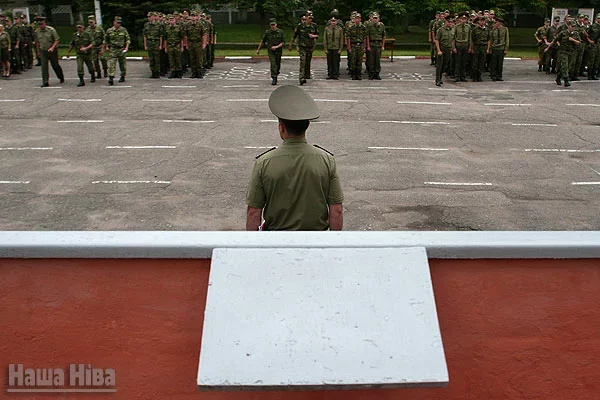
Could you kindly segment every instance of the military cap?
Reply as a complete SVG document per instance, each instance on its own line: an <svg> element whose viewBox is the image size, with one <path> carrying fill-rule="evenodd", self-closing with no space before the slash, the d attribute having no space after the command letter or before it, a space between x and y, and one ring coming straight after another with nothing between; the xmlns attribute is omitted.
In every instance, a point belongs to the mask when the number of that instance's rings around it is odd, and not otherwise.
<svg viewBox="0 0 600 400"><path fill-rule="evenodd" d="M560 16L556 16L552 19L555 21L560 21Z"/></svg>
<svg viewBox="0 0 600 400"><path fill-rule="evenodd" d="M449 15L450 12L447 8L444 12L444 13L448 13Z"/></svg>
<svg viewBox="0 0 600 400"><path fill-rule="evenodd" d="M87 17L88 21L92 20L96 21L94 20L96 19L94 15L90 15Z"/></svg>
<svg viewBox="0 0 600 400"><path fill-rule="evenodd" d="M173 11L172 15L177 16L179 15L179 12L177 11Z"/></svg>
<svg viewBox="0 0 600 400"><path fill-rule="evenodd" d="M572 20L568 20L570 21L565 22L566 26L573 26L573 28L576 24L576 22Z"/></svg>
<svg viewBox="0 0 600 400"><path fill-rule="evenodd" d="M149 17L155 15L155 13L151 11L147 13L148 18Z"/></svg>
<svg viewBox="0 0 600 400"><path fill-rule="evenodd" d="M46 21L46 17L40 16L39 16L35 19L40 22L44 22Z"/></svg>
<svg viewBox="0 0 600 400"><path fill-rule="evenodd" d="M597 15L596 13L596 18L600 18L600 13L598 13Z"/></svg>
<svg viewBox="0 0 600 400"><path fill-rule="evenodd" d="M495 15L495 14L494 10L490 10L489 13L489 14L494 15Z"/></svg>
<svg viewBox="0 0 600 400"><path fill-rule="evenodd" d="M272 113L280 119L297 121L300 120L310 120L318 118L320 113L312 97L302 89L297 86L289 85L283 85L272 92L269 99L269 107Z"/></svg>
<svg viewBox="0 0 600 400"><path fill-rule="evenodd" d="M466 12L462 12L457 16L461 17L465 17L468 18L468 13Z"/></svg>
<svg viewBox="0 0 600 400"><path fill-rule="evenodd" d="M84 26L82 22L80 22L76 24L76 28L82 27L83 28Z"/></svg>
<svg viewBox="0 0 600 400"><path fill-rule="evenodd" d="M435 15L438 15L442 13L440 11L436 11Z"/></svg>
<svg viewBox="0 0 600 400"><path fill-rule="evenodd" d="M587 15L581 13L578 15L578 18L583 18Z"/></svg>
<svg viewBox="0 0 600 400"><path fill-rule="evenodd" d="M175 18L174 15L170 14L169 13L166 17L169 19Z"/></svg>
<svg viewBox="0 0 600 400"><path fill-rule="evenodd" d="M485 20L486 19L485 17L481 15L477 15L474 20L477 21L481 20Z"/></svg>
<svg viewBox="0 0 600 400"><path fill-rule="evenodd" d="M337 18L334 16L333 15L330 19L330 21L337 21Z"/></svg>
<svg viewBox="0 0 600 400"><path fill-rule="evenodd" d="M545 17L544 22L550 22L550 18L546 18Z"/></svg>
<svg viewBox="0 0 600 400"><path fill-rule="evenodd" d="M362 18L361 14L357 12L358 13L355 13L354 17L357 18Z"/></svg>
<svg viewBox="0 0 600 400"><path fill-rule="evenodd" d="M115 16L114 21L115 22L120 23L122 22L122 18L119 16Z"/></svg>
<svg viewBox="0 0 600 400"><path fill-rule="evenodd" d="M270 18L269 23L271 25L277 24L277 22L275 18Z"/></svg>
<svg viewBox="0 0 600 400"><path fill-rule="evenodd" d="M378 18L380 17L378 13L376 12L372 12L372 15L370 15L374 18Z"/></svg>
<svg viewBox="0 0 600 400"><path fill-rule="evenodd" d="M331 12L332 17L333 15L338 16L339 14L339 13L338 9L333 9Z"/></svg>
<svg viewBox="0 0 600 400"><path fill-rule="evenodd" d="M586 15L582 18L584 18L584 20L589 20L589 16Z"/></svg>

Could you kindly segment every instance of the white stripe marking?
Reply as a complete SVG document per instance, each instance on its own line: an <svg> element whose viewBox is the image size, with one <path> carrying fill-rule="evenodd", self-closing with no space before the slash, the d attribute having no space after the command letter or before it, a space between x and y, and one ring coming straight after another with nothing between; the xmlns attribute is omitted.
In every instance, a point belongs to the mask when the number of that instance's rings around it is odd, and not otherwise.
<svg viewBox="0 0 600 400"><path fill-rule="evenodd" d="M466 92L469 91L466 89L453 89L435 88L428 88L429 90L446 91Z"/></svg>
<svg viewBox="0 0 600 400"><path fill-rule="evenodd" d="M144 99L141 101L148 102L191 102L194 100L190 99Z"/></svg>
<svg viewBox="0 0 600 400"><path fill-rule="evenodd" d="M311 124L329 124L332 122L330 121L311 121ZM277 120L270 119L268 120L262 120L259 122L264 123L276 123L279 121Z"/></svg>
<svg viewBox="0 0 600 400"><path fill-rule="evenodd" d="M119 85L115 86L106 86L106 88L132 88L132 86L130 85Z"/></svg>
<svg viewBox="0 0 600 400"><path fill-rule="evenodd" d="M45 89L62 89L62 87L60 86L51 86L43 87L43 88L39 86L34 87L36 88Z"/></svg>
<svg viewBox="0 0 600 400"><path fill-rule="evenodd" d="M600 107L600 104L566 104L566 106L578 106L595 107Z"/></svg>
<svg viewBox="0 0 600 400"><path fill-rule="evenodd" d="M248 149L268 149L276 147L277 146L246 146L243 148Z"/></svg>
<svg viewBox="0 0 600 400"><path fill-rule="evenodd" d="M496 92L530 92L530 90L526 90L510 89L496 89L491 91Z"/></svg>
<svg viewBox="0 0 600 400"><path fill-rule="evenodd" d="M368 147L368 149L381 150L406 150L427 151L449 151L449 149L445 148L421 148L401 147Z"/></svg>
<svg viewBox="0 0 600 400"><path fill-rule="evenodd" d="M216 121L212 120L201 121L199 120L164 120L161 122L166 123L190 123L194 124L209 123L213 123Z"/></svg>
<svg viewBox="0 0 600 400"><path fill-rule="evenodd" d="M357 100L345 100L327 99L314 99L315 102L347 102L356 103L359 101Z"/></svg>
<svg viewBox="0 0 600 400"><path fill-rule="evenodd" d="M122 181L114 180L112 181L93 181L92 184L171 184L171 182L169 181Z"/></svg>
<svg viewBox="0 0 600 400"><path fill-rule="evenodd" d="M0 102L23 102L26 100L24 99L1 99Z"/></svg>
<svg viewBox="0 0 600 400"><path fill-rule="evenodd" d="M515 60L520 61L523 60L519 57L505 57L504 60Z"/></svg>
<svg viewBox="0 0 600 400"><path fill-rule="evenodd" d="M444 102L430 102L412 101L397 101L397 104L413 104L432 105L452 105L452 103Z"/></svg>
<svg viewBox="0 0 600 400"><path fill-rule="evenodd" d="M449 125L449 122L435 121L379 121L379 123L386 123L407 124L415 124L434 125Z"/></svg>
<svg viewBox="0 0 600 400"><path fill-rule="evenodd" d="M101 120L65 120L61 121L57 121L57 123L102 123L105 121Z"/></svg>
<svg viewBox="0 0 600 400"><path fill-rule="evenodd" d="M228 99L225 101L230 102L264 102L270 100L268 99Z"/></svg>
<svg viewBox="0 0 600 400"><path fill-rule="evenodd" d="M432 185L453 186L493 186L493 184L491 183L467 183L447 182L424 182L425 185Z"/></svg>
<svg viewBox="0 0 600 400"><path fill-rule="evenodd" d="M0 151L8 151L13 150L17 151L32 150L53 150L53 148L51 147L8 147L4 148L0 148Z"/></svg>
<svg viewBox="0 0 600 400"><path fill-rule="evenodd" d="M58 101L71 102L100 102L103 100L101 99L68 99L60 98L56 100Z"/></svg>
<svg viewBox="0 0 600 400"><path fill-rule="evenodd" d="M29 181L0 181L0 184L28 184L31 182Z"/></svg>
<svg viewBox="0 0 600 400"><path fill-rule="evenodd" d="M162 88L197 88L197 86L193 85L163 85Z"/></svg>
<svg viewBox="0 0 600 400"><path fill-rule="evenodd" d="M365 89L374 90L386 90L389 88L385 87L379 87L381 86L374 87L376 86L370 87L361 87L357 86L359 87L349 87L346 89L351 90L361 90Z"/></svg>
<svg viewBox="0 0 600 400"><path fill-rule="evenodd" d="M575 149L526 149L523 151L528 152L555 152L555 153L559 152L570 153L595 153L600 152L600 149L581 150Z"/></svg>
<svg viewBox="0 0 600 400"><path fill-rule="evenodd" d="M535 123L513 123L510 125L515 126L540 126L551 127L555 127L559 125L555 124L551 124Z"/></svg>
<svg viewBox="0 0 600 400"><path fill-rule="evenodd" d="M556 92L576 92L581 91L583 90L573 89L555 89L551 91Z"/></svg>
<svg viewBox="0 0 600 400"><path fill-rule="evenodd" d="M576 185L580 186L587 185L600 185L600 182L573 182L572 185Z"/></svg>
<svg viewBox="0 0 600 400"><path fill-rule="evenodd" d="M104 148L109 149L175 149L178 147L174 146L107 146Z"/></svg>
<svg viewBox="0 0 600 400"><path fill-rule="evenodd" d="M221 86L224 88L258 88L261 86L257 85L229 85L225 86Z"/></svg>
<svg viewBox="0 0 600 400"><path fill-rule="evenodd" d="M531 104L525 103L518 104L514 103L484 103L484 106L531 106Z"/></svg>
<svg viewBox="0 0 600 400"><path fill-rule="evenodd" d="M243 60L252 59L252 57L250 56L226 56L225 59L228 60Z"/></svg>

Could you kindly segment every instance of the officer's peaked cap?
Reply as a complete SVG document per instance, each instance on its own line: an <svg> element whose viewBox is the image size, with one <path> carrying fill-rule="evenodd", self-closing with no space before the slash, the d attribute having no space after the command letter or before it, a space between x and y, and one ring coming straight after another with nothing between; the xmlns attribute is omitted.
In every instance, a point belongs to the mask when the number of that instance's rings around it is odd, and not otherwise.
<svg viewBox="0 0 600 400"><path fill-rule="evenodd" d="M311 96L298 86L288 85L284 85L273 91L269 99L269 107L272 113L278 118L286 120L311 120L319 117L319 110Z"/></svg>

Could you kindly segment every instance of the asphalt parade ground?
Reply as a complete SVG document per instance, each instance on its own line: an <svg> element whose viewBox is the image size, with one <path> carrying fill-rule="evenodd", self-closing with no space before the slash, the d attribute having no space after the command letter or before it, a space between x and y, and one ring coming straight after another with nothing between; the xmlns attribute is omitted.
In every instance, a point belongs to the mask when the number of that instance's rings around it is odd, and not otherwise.
<svg viewBox="0 0 600 400"><path fill-rule="evenodd" d="M434 85L435 72L427 60L399 60L382 62L382 81L352 81L345 75L338 81L327 80L325 59L314 59L312 80L304 87L318 103L323 115L309 126L308 140L335 153L344 192L345 230L596 230L600 228L600 81L582 80L567 88L557 86L552 76L537 72L536 61L505 61L504 82L456 83L447 79L441 89ZM245 193L255 155L280 143L276 122L266 103L271 92L268 59L217 61L205 79L149 79L148 62L128 62L127 82L108 86L105 78L78 89L75 61L60 61L68 80L60 85L51 71L50 88L42 88L40 67L0 83L0 230L243 230L245 225ZM280 84L298 84L298 60L283 60Z"/></svg>

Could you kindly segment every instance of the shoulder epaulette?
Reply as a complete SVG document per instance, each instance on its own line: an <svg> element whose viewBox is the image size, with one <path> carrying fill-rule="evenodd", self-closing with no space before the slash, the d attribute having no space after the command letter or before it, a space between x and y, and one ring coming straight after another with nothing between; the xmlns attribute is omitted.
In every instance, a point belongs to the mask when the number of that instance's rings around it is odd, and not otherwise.
<svg viewBox="0 0 600 400"><path fill-rule="evenodd" d="M328 150L318 145L314 144L313 145L313 146L320 149L324 151L332 156L334 156L334 154Z"/></svg>
<svg viewBox="0 0 600 400"><path fill-rule="evenodd" d="M264 155L265 154L271 151L276 149L278 147L273 147L256 156L255 159L257 159Z"/></svg>

